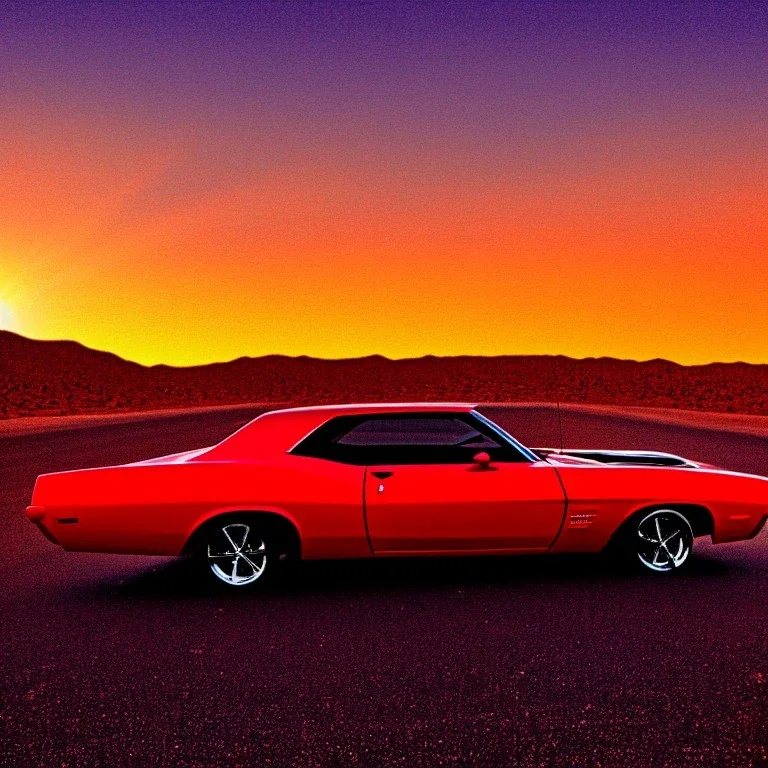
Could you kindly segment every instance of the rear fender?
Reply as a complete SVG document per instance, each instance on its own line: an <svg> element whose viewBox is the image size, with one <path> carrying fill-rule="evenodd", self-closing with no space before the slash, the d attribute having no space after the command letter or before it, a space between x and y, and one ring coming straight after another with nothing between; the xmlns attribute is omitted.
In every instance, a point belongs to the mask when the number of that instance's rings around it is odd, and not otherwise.
<svg viewBox="0 0 768 768"><path fill-rule="evenodd" d="M295 517L282 508L265 505L258 505L258 507L246 507L235 505L216 508L209 511L197 518L194 523L186 532L183 546L179 554L188 554L195 535L207 524L214 519L225 516L237 514L248 515L267 514L282 518L294 528L297 533L300 543L303 539L301 527Z"/></svg>

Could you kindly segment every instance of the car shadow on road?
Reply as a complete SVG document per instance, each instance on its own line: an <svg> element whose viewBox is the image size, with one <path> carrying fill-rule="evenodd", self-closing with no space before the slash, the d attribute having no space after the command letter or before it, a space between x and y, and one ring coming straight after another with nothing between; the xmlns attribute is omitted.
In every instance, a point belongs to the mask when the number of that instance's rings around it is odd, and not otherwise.
<svg viewBox="0 0 768 768"><path fill-rule="evenodd" d="M118 582L102 583L97 588L103 597L146 599L228 597L236 599L269 596L345 595L399 591L405 593L415 590L438 590L454 591L458 588L476 589L545 587L578 583L590 584L659 583L668 579L652 574L637 574L620 567L606 558L592 555L523 556L417 558L302 562L289 568L278 582L257 590L232 588L215 584L197 561L183 558L164 563ZM668 577L683 582L727 575L731 570L727 564L710 558L696 556L685 573Z"/></svg>

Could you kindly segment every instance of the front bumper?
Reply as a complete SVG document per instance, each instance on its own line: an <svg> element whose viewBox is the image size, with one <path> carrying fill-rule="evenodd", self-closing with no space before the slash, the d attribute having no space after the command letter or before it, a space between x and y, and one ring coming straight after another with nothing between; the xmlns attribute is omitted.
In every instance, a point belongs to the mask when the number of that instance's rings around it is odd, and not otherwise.
<svg viewBox="0 0 768 768"><path fill-rule="evenodd" d="M747 536L747 540L753 539L758 536L758 535L762 530L765 524L768 519L768 514L762 517L757 525L751 533Z"/></svg>

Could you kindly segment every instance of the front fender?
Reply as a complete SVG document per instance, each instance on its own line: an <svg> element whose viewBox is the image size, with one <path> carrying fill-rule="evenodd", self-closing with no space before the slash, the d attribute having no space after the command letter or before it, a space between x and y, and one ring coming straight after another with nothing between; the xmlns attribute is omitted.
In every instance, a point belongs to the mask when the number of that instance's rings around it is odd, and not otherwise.
<svg viewBox="0 0 768 768"><path fill-rule="evenodd" d="M568 500L566 518L560 535L552 548L553 552L601 551L625 521L640 510L662 506L676 507L695 506L708 510L713 519L713 542L718 543L747 539L753 534L768 511L768 479L757 476L699 468L677 468L572 465L558 467Z"/></svg>

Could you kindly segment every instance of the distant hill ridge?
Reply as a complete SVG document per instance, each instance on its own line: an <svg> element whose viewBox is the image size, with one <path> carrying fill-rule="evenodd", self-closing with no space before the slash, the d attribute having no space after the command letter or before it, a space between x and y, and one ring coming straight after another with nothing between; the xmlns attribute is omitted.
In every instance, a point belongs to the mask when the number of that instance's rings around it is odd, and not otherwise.
<svg viewBox="0 0 768 768"><path fill-rule="evenodd" d="M661 359L640 362L606 357L575 359L564 356L431 356L393 361L380 355L338 360L271 355L189 367L158 365L148 367L72 341L36 341L8 331L0 331L0 418L34 415L50 415L253 402L292 402L297 404L359 401L462 400L485 402L512 401L554 401L695 409L768 415L768 365L741 363L714 363L689 367Z"/></svg>

